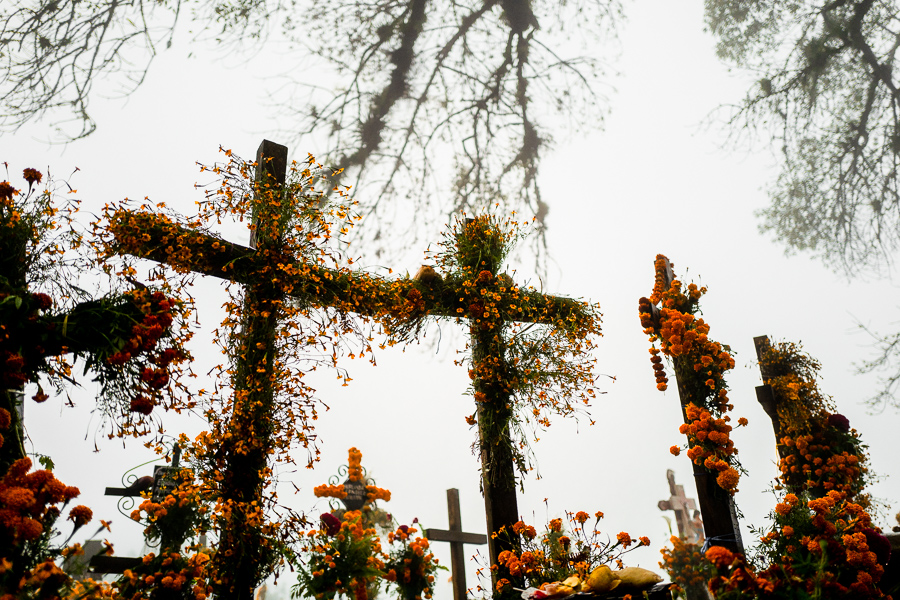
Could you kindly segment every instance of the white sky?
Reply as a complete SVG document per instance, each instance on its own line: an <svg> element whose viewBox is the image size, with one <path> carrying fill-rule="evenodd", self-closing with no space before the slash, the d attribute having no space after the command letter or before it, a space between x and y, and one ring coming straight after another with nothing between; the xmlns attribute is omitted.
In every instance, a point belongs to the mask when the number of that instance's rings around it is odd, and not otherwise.
<svg viewBox="0 0 900 600"><path fill-rule="evenodd" d="M668 446L682 443L677 392L657 393L637 312L637 299L652 291L654 255L668 254L679 276L710 287L701 304L713 338L733 347L738 365L728 378L736 416L747 416L751 426L733 434L749 476L742 479L737 501L744 514L744 541L751 539L747 525L761 526L774 503L766 491L776 473L774 439L769 420L755 400L754 388L760 381L751 338L766 334L780 340L800 341L823 366L820 383L870 446L872 467L882 478L870 491L891 506L888 516L900 510L900 481L895 475L900 445L894 408L872 416L861 403L877 389L876 377L854 375L854 364L873 356L867 335L857 329L858 322L886 332L896 318L896 285L890 281L846 281L805 256L786 258L781 248L758 234L754 211L768 204L763 188L774 176L774 159L765 150L722 152L723 132L699 125L716 106L740 99L750 80L730 75L714 56L712 38L702 32L702 3L655 0L630 4L607 130L557 137L557 150L542 163L544 193L551 206L549 245L554 264L544 290L600 302L604 317L604 337L599 341L597 373L614 375L617 381L599 380L604 391L590 411L597 424L556 422L536 446L542 480L527 479L518 504L524 519L538 526L568 510L605 511L605 532L650 536L653 545L630 554L629 563L654 569L670 534L656 502L669 496L664 472L671 467L693 498L689 459L669 455ZM127 99L94 99L92 106L100 128L94 136L64 147L45 145L51 125L41 122L0 137L0 162L7 161L14 179L23 167L50 168L58 178L81 169L72 181L89 210L124 197L149 197L189 214L200 194L192 185L201 178L194 161L217 162L220 143L250 160L263 136L278 141L276 115L266 100L264 74L289 68L290 62L271 68L264 53L245 61L186 44L185 37L157 58L143 87ZM355 381L347 388L325 374L313 378L320 395L332 408L316 422L323 455L317 469L283 474L302 489L298 495L282 495L282 501L317 514L328 508L311 493L345 462L348 447L359 446L370 474L394 496L385 506L402 523L417 517L426 527L447 528L445 489L460 488L464 530L484 533L483 506L478 489L478 462L469 450L475 434L463 420L473 410L464 370L451 364L462 339L445 324L439 353L429 344L377 353L378 368L359 361L348 365ZM154 457L139 443L98 438L89 388L73 410L58 400L27 406L28 430L36 451L52 455L61 481L81 487L81 501L94 509L95 518L112 519L117 554L127 556L140 552L140 527L116 512L115 500L101 496L105 486L117 486L124 471ZM217 281L202 281L196 290L203 327L193 348L203 374L216 359L208 332L219 322L225 295ZM170 432L199 432L200 420L175 421L165 416ZM297 145L290 156L300 159L317 148ZM441 562L450 565L446 544L434 543ZM393 270L414 272L420 261L414 258ZM246 231L228 232L235 242L246 243ZM436 598L452 594L443 577Z"/></svg>

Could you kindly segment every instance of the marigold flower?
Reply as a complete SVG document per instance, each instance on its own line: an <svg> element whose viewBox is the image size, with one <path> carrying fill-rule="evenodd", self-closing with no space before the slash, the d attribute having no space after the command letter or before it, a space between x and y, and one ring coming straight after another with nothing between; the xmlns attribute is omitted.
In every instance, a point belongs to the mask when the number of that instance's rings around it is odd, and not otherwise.
<svg viewBox="0 0 900 600"><path fill-rule="evenodd" d="M583 524L589 519L590 515L586 512L582 511L578 511L575 516L575 519L578 523Z"/></svg>
<svg viewBox="0 0 900 600"><path fill-rule="evenodd" d="M706 558L712 562L717 568L722 569L728 567L734 562L735 556L729 549L721 546L711 546L705 554Z"/></svg>
<svg viewBox="0 0 900 600"><path fill-rule="evenodd" d="M42 173L32 168L25 168L23 171L23 178L31 185L35 183L40 183L42 179Z"/></svg>
<svg viewBox="0 0 900 600"><path fill-rule="evenodd" d="M90 522L93 514L91 509L83 505L78 505L71 509L68 519L74 522L76 529Z"/></svg>
<svg viewBox="0 0 900 600"><path fill-rule="evenodd" d="M630 536L627 532L621 532L616 536L617 540L624 548L628 548L633 542Z"/></svg>
<svg viewBox="0 0 900 600"><path fill-rule="evenodd" d="M549 530L553 532L560 532L562 529L562 520L558 518L552 519L549 523Z"/></svg>
<svg viewBox="0 0 900 600"><path fill-rule="evenodd" d="M734 493L740 477L739 473L733 468L730 467L725 470L720 472L717 478L717 482L719 486L729 492Z"/></svg>
<svg viewBox="0 0 900 600"><path fill-rule="evenodd" d="M6 201L10 200L19 193L8 181L0 182L0 201Z"/></svg>
<svg viewBox="0 0 900 600"><path fill-rule="evenodd" d="M672 445L669 450L671 454L675 456L679 456L681 452L681 448L678 446Z"/></svg>

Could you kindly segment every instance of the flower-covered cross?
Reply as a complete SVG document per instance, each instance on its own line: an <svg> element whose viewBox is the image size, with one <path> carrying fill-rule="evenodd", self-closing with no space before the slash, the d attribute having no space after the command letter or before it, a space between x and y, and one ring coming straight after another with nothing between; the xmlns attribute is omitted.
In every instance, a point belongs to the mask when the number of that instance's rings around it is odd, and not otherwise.
<svg viewBox="0 0 900 600"><path fill-rule="evenodd" d="M195 272L242 284L249 300L242 311L244 340L232 369L237 396L233 417L224 436L232 446L216 453L225 458L221 470L228 501L245 506L262 499L262 479L252 474L266 472L272 446L278 443L270 428L258 427L272 411L275 383L270 366L279 361L276 340L276 319L290 297L311 309L324 309L341 324L350 312L380 322L392 337L388 344L415 336L429 317L466 319L470 326L470 376L477 409L466 421L478 426L488 530L493 533L518 521L515 473L528 471L523 425L547 427L550 413L569 415L593 396L592 336L599 335L600 320L596 305L543 293L517 284L500 268L517 234L517 228L488 215L459 220L443 244L443 277L430 267L423 268L416 277L392 279L330 265L278 245L288 232L277 229L293 211L288 194L273 193L283 185L287 148L264 141L256 162L269 182L256 186L255 195L275 198L267 203L253 200L254 249L226 241L192 224L185 226L155 212L119 210L110 215L111 251L165 263L182 273ZM255 548L243 522L233 510L216 560L223 560L221 568L234 575L254 560L242 557L237 547ZM490 559L495 564L502 544L491 538ZM230 575L237 586L250 586L250 577ZM513 330L512 324L538 324L544 327ZM276 161L268 159L268 148L279 152ZM227 192L226 204L235 199Z"/></svg>
<svg viewBox="0 0 900 600"><path fill-rule="evenodd" d="M347 479L343 482L338 484L332 483L320 485L314 488L314 494L318 497L325 497L338 499L342 501L347 510L362 510L367 507L371 509L375 507L375 502L379 500L390 501L391 497L390 490L379 488L372 481L366 479L364 469L361 465L362 452L352 446L348 452L348 464L346 468Z"/></svg>

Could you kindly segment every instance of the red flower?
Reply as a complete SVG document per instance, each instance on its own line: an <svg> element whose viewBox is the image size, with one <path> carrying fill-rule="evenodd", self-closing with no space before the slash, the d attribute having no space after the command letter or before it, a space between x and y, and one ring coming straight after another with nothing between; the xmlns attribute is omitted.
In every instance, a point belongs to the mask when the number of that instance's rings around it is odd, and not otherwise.
<svg viewBox="0 0 900 600"><path fill-rule="evenodd" d="M144 396L139 396L131 400L130 407L131 411L146 415L149 415L152 411L154 404L152 400Z"/></svg>
<svg viewBox="0 0 900 600"><path fill-rule="evenodd" d="M341 530L341 522L337 517L330 513L323 513L320 517L321 524L327 535L332 536L336 535Z"/></svg>

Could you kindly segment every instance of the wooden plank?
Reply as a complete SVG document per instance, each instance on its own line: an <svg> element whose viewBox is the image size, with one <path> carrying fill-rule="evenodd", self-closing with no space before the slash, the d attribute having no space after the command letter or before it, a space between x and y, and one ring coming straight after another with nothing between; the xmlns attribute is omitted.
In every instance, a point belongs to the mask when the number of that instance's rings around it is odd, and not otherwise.
<svg viewBox="0 0 900 600"><path fill-rule="evenodd" d="M90 570L95 573L102 574L122 574L127 569L133 569L138 566L143 562L141 558L119 557L99 554L92 557L89 562Z"/></svg>
<svg viewBox="0 0 900 600"><path fill-rule="evenodd" d="M487 536L483 534L479 534L433 529L426 529L424 533L425 537L430 541L454 542L456 543L482 545L487 543Z"/></svg>

